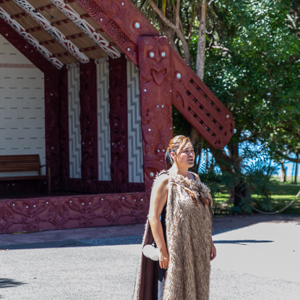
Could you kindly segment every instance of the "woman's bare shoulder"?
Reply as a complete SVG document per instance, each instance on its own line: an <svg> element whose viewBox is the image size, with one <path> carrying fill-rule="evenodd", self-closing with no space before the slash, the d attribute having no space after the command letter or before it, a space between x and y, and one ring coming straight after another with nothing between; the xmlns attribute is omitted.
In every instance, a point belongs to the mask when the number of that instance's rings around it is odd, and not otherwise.
<svg viewBox="0 0 300 300"><path fill-rule="evenodd" d="M160 203L164 204L166 202L166 198L168 191L168 185L169 179L167 174L162 174L159 176L157 176L154 182L151 192L151 203Z"/></svg>
<svg viewBox="0 0 300 300"><path fill-rule="evenodd" d="M189 172L191 175L195 180L200 182L201 181L199 175L193 172L189 171Z"/></svg>
<svg viewBox="0 0 300 300"><path fill-rule="evenodd" d="M169 178L168 174L164 173L165 174L162 174L156 177L156 179L155 179L153 187L157 187L155 188L167 186L169 181Z"/></svg>

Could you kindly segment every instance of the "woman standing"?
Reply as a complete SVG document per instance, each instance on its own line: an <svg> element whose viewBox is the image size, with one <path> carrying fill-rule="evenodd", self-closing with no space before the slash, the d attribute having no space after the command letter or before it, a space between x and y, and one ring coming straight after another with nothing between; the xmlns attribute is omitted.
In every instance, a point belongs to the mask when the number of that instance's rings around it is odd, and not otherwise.
<svg viewBox="0 0 300 300"><path fill-rule="evenodd" d="M156 267L154 262L150 263L147 258L142 258L140 274L137 284L136 298L142 300L150 299L167 300L205 300L209 298L210 261L216 257L216 250L212 240L211 231L211 198L209 189L202 183L197 175L187 170L194 165L195 155L191 141L186 136L176 136L170 142L166 153L167 171L163 171L157 176L152 189L148 219L144 240L144 244L150 243L152 236L159 251L159 263ZM151 281L152 288L148 287ZM153 276L148 273L152 272Z"/></svg>

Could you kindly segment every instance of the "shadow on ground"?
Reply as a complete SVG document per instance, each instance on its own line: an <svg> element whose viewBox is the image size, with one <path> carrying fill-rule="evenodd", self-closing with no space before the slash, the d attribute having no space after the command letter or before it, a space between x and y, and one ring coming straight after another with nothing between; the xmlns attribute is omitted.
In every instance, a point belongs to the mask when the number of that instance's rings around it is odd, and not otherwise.
<svg viewBox="0 0 300 300"><path fill-rule="evenodd" d="M25 283L16 281L12 279L6 278L0 278L0 288L5 288L16 287L22 285L27 283Z"/></svg>
<svg viewBox="0 0 300 300"><path fill-rule="evenodd" d="M270 223L280 223L297 222L300 226L300 215L288 215L282 214L274 215L255 214L251 215L244 215L246 216L241 215L221 216L214 216L213 221L213 236L221 233L230 231L258 224L267 222Z"/></svg>
<svg viewBox="0 0 300 300"><path fill-rule="evenodd" d="M8 278L0 278L0 289L5 288L10 288L15 287L26 284L26 283L16 281L12 279ZM0 299L3 298L0 294Z"/></svg>
<svg viewBox="0 0 300 300"><path fill-rule="evenodd" d="M275 241L267 240L216 240L215 239L214 244L239 244L241 245L261 243L272 243Z"/></svg>
<svg viewBox="0 0 300 300"><path fill-rule="evenodd" d="M127 236L125 237L113 237L109 238L89 239L74 240L64 241L55 241L49 242L33 243L13 245L1 246L2 250L11 250L30 249L53 248L79 247L100 246L124 245L138 244L142 244L142 236Z"/></svg>
<svg viewBox="0 0 300 300"><path fill-rule="evenodd" d="M97 246L130 245L134 244L139 246L142 242L142 237L144 230L144 224L136 224L134 225L125 225L101 227L82 228L53 231L44 231L32 233L18 234L0 235L0 250L34 249L51 248L84 247ZM300 215L265 215L256 214L244 216L237 215L233 216L213 216L213 234L215 243L231 244L268 243L274 242L267 240L240 240L236 241L222 240L217 239L218 234L239 229L257 224L266 222L271 223L282 223L295 222L300 225Z"/></svg>

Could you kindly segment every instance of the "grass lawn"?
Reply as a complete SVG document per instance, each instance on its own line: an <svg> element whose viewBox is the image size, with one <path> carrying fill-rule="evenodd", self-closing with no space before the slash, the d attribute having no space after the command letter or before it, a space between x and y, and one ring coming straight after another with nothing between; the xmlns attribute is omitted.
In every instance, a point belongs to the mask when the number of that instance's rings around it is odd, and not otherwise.
<svg viewBox="0 0 300 300"><path fill-rule="evenodd" d="M300 189L300 177L297 185L293 184L290 179L285 183L280 182L279 178L274 177L274 188L271 193L271 203L273 207L271 211L277 211L281 209L290 203L296 196ZM230 214L231 212L232 203L227 203L229 196L224 187L221 193L215 194L213 207L215 214ZM294 203L282 212L286 214L300 214L300 196L298 196ZM263 210L259 204L262 199L262 197L258 195L252 195L253 201L252 205L258 209Z"/></svg>

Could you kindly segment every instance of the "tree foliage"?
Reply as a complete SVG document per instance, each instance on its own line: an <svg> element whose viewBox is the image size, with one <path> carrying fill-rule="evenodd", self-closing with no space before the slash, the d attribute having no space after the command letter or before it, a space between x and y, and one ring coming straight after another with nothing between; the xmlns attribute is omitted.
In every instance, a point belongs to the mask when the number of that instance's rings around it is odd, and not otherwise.
<svg viewBox="0 0 300 300"><path fill-rule="evenodd" d="M205 70L204 81L217 96L233 113L235 120L235 133L227 148L220 150L210 149L214 156L215 161L224 174L231 174L232 182L227 184L233 199L237 205L247 198L249 188L245 175L246 166L245 161L247 152L242 154L240 150L242 143L260 143L263 151L267 151L270 158L279 160L288 158L290 153L300 153L300 70L300 23L299 19L300 5L300 0L210 0L207 6L207 22ZM139 1L143 10L160 29L162 33L166 34L179 53L185 57L195 71L196 62L199 20L199 8L202 1L165 0ZM189 126L185 124L176 110L174 116L175 128L187 132ZM170 27L164 22L162 16L166 17L175 27ZM156 11L150 3L155 3L157 8L163 13L161 17ZM184 38L176 31L175 26L182 32ZM245 190L244 197L239 191ZM185 42L188 47L188 55L186 49ZM252 174L248 169L247 173Z"/></svg>
<svg viewBox="0 0 300 300"><path fill-rule="evenodd" d="M289 1L251 0L247 1L221 0L214 0L209 11L210 28L209 41L209 48L207 52L205 81L221 100L226 103L233 113L235 118L236 131L228 149L235 149L229 156L223 151L218 152L213 151L222 167L222 161L230 162L235 167L240 166L240 159L238 151L239 146L243 141L262 142L274 158L288 148L293 149L299 142L300 129L298 119L300 112L300 80L299 31L289 25L299 22L291 22L290 15L297 15L293 9L296 4Z"/></svg>
<svg viewBox="0 0 300 300"><path fill-rule="evenodd" d="M300 65L299 54L299 41L285 24L289 6L282 1L261 0L257 1L221 1L215 0L211 14L212 25L215 29L210 36L210 48L207 52L206 81L218 96L227 104L234 114L238 138L246 140L259 138L270 140L287 124L291 127L297 123L296 117L299 113L299 100L300 96L299 81L299 69ZM250 132L250 136L245 136L245 131Z"/></svg>
<svg viewBox="0 0 300 300"><path fill-rule="evenodd" d="M234 178L240 178L231 192L232 196L236 201L236 190L246 186L242 170L245 166L240 151L240 146L244 142L262 143L265 150L269 151L271 158L278 158L287 150L294 151L299 143L300 128L298 119L300 115L300 81L299 28L297 19L299 4L290 1L250 0L246 1L222 0L214 0L209 9L208 37L209 41L207 51L205 81L218 97L229 107L235 118L235 133L228 147L228 152L211 149L219 165L224 172L231 171ZM244 197L240 197L241 202Z"/></svg>
<svg viewBox="0 0 300 300"><path fill-rule="evenodd" d="M176 51L178 51L185 60L189 66L191 63L190 49L191 39L197 33L199 21L197 18L199 14L199 10L201 6L202 0L193 0L189 1L175 0L132 0L142 12L146 15L153 25L157 27L160 32L167 36L171 44Z"/></svg>

